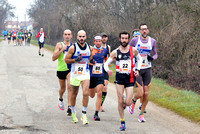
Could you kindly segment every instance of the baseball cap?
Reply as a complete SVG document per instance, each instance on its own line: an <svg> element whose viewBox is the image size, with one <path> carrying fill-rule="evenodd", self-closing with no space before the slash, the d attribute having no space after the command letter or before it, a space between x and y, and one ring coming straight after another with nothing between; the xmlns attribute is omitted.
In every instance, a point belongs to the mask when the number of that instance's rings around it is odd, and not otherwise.
<svg viewBox="0 0 200 134"><path fill-rule="evenodd" d="M107 37L109 36L105 33L101 33L100 35L101 37L106 36Z"/></svg>
<svg viewBox="0 0 200 134"><path fill-rule="evenodd" d="M97 40L102 40L102 37L100 36L95 36L94 39Z"/></svg>

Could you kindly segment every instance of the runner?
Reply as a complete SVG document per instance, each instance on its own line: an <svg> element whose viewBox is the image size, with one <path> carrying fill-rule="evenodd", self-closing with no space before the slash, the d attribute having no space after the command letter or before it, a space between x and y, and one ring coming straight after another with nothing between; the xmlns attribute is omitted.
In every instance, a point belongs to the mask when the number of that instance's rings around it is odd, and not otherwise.
<svg viewBox="0 0 200 134"><path fill-rule="evenodd" d="M139 71L138 71L140 69L142 60L141 61L141 57L138 53L137 49L129 45L130 35L129 33L125 32L121 32L119 35L119 40L121 44L118 48L111 52L110 56L106 62L104 64L105 71L110 75L113 73L111 72L113 71L109 70L108 65L114 60L116 60L116 85L118 100L118 109L121 120L120 130L123 131L126 129L125 121L124 116L124 111L123 104L124 102L123 97L124 89L126 93L125 104L128 106L130 106L132 102L131 100L133 95L133 88L135 81L135 77L139 76ZM138 58L137 59L138 64L137 68L138 70L136 70L135 69L134 57Z"/></svg>
<svg viewBox="0 0 200 134"><path fill-rule="evenodd" d="M144 122L146 121L144 117L144 111L148 102L149 96L149 88L151 83L152 73L151 65L151 61L155 60L158 56L157 53L156 40L147 35L149 34L149 32L147 24L141 24L139 27L141 35L140 37L134 38L131 40L130 45L136 47L140 54L142 58L142 66L141 68L139 77L136 78L136 86L137 91L133 99L132 100L133 104L129 107L129 111L132 115L134 112L134 110L135 104L137 100L138 99L143 96L141 111L139 115L138 121L140 122ZM153 51L153 57L150 56L151 51Z"/></svg>
<svg viewBox="0 0 200 134"><path fill-rule="evenodd" d="M29 30L27 38L27 45L30 46L30 43L32 35L31 30Z"/></svg>
<svg viewBox="0 0 200 134"><path fill-rule="evenodd" d="M108 74L103 67L104 75L104 85L102 93L102 101L100 109L101 112L105 112L104 107L103 109L103 104L107 95L107 89L109 78ZM110 45L107 44L108 39L108 35L105 33L101 33L102 41L102 47L106 49L107 51L107 57L111 56L110 55L111 49Z"/></svg>
<svg viewBox="0 0 200 134"><path fill-rule="evenodd" d="M45 37L45 32L43 32L43 28L41 28L39 33L37 34L36 38L38 38L39 49L39 53L38 51L39 55L44 56L44 47L45 41L46 35Z"/></svg>
<svg viewBox="0 0 200 134"><path fill-rule="evenodd" d="M26 45L27 45L28 31L28 30L25 30L24 35L25 46Z"/></svg>
<svg viewBox="0 0 200 134"><path fill-rule="evenodd" d="M7 35L8 43L9 44L10 44L12 35L11 31L9 31Z"/></svg>
<svg viewBox="0 0 200 134"><path fill-rule="evenodd" d="M23 39L22 39L24 34L22 29L21 28L19 32L18 33L18 37L20 47L22 44L23 46Z"/></svg>
<svg viewBox="0 0 200 134"><path fill-rule="evenodd" d="M86 33L84 30L80 30L77 34L77 36L78 42L73 45L69 48L68 52L65 57L65 61L66 63L70 63L72 64L71 71L70 80L70 84L71 84L73 89L72 90L71 102L72 116L72 122L77 124L78 120L76 116L75 106L76 102L76 99L79 89L80 84L82 86L83 94L83 98L82 102L83 106L82 112L82 116L81 118L83 122L83 124L88 124L89 122L87 117L86 114L89 98L88 96L89 94L90 75L89 68L89 59L91 55L91 51L90 47L85 41L87 37L86 38Z"/></svg>
<svg viewBox="0 0 200 134"><path fill-rule="evenodd" d="M17 36L17 32L16 28L13 32L12 30L13 43L15 43L17 46L17 38L16 40Z"/></svg>
<svg viewBox="0 0 200 134"><path fill-rule="evenodd" d="M100 36L95 36L94 39L94 47L92 49L92 56L93 56L91 61L90 62L90 67L89 65L90 71L90 85L89 94L92 99L95 95L95 93L97 93L96 108L96 109L93 120L98 121L100 121L100 118L98 114L99 112L102 101L102 90L104 87L104 79L103 64L105 59L106 61L107 57L107 52L106 48L103 48L102 45L102 37Z"/></svg>
<svg viewBox="0 0 200 134"><path fill-rule="evenodd" d="M5 30L3 31L4 39L5 40L6 40L8 32L9 31Z"/></svg>
<svg viewBox="0 0 200 134"><path fill-rule="evenodd" d="M135 29L135 30L133 30L132 34L133 34L133 38L139 37L142 34L139 32L139 29ZM141 111L141 107L142 107L142 101L143 101L143 97L140 97L140 106L139 106L139 109ZM144 113L146 113L146 110L144 110ZM137 62L137 61L136 61ZM137 64L137 63L136 63Z"/></svg>
<svg viewBox="0 0 200 134"><path fill-rule="evenodd" d="M72 45L71 40L73 36L71 30L68 29L64 31L63 34L64 41L62 42L58 42L56 46L53 54L52 59L54 61L58 59L57 76L59 80L60 86L58 102L58 107L59 105L60 110L64 110L65 108L63 101L63 95L66 89L66 78L67 80L67 88L68 92L67 96L68 104L67 115L70 116L71 114L70 98L72 90L72 88L70 84L70 76L71 64L66 64L64 61L64 57L68 50L71 45Z"/></svg>

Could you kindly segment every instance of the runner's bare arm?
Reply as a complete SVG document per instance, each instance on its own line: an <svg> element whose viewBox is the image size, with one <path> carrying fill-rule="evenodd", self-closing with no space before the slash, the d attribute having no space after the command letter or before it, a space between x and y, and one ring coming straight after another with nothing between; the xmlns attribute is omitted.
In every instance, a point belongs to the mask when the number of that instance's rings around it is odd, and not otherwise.
<svg viewBox="0 0 200 134"><path fill-rule="evenodd" d="M112 61L116 59L117 57L117 49L116 49L112 51L109 58L108 59L104 64L104 68L107 73L110 69L109 68L109 64L113 62Z"/></svg>
<svg viewBox="0 0 200 134"><path fill-rule="evenodd" d="M74 46L72 45L69 49L65 57L64 61L67 63L75 63L76 62L75 59L71 59L73 55L74 51Z"/></svg>
<svg viewBox="0 0 200 134"><path fill-rule="evenodd" d="M59 43L57 43L52 57L52 61L54 61L58 59L61 53L65 50L64 47L62 49L62 45L59 41Z"/></svg>

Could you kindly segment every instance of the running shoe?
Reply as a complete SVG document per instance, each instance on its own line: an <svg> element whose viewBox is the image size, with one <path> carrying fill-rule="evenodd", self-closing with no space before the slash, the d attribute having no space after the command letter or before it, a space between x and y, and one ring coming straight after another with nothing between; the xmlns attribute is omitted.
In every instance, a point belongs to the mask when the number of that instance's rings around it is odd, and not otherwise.
<svg viewBox="0 0 200 134"><path fill-rule="evenodd" d="M139 115L138 121L141 122L145 122L146 121L143 114L141 115Z"/></svg>
<svg viewBox="0 0 200 134"><path fill-rule="evenodd" d="M125 103L126 97L124 93L123 96L123 108L126 109L126 101Z"/></svg>
<svg viewBox="0 0 200 134"><path fill-rule="evenodd" d="M40 51L39 53L38 51L39 55L41 55Z"/></svg>
<svg viewBox="0 0 200 134"><path fill-rule="evenodd" d="M123 109L126 109L126 105L127 104L123 103Z"/></svg>
<svg viewBox="0 0 200 134"><path fill-rule="evenodd" d="M72 121L73 123L77 123L78 121L78 117L77 119L76 113L72 113Z"/></svg>
<svg viewBox="0 0 200 134"><path fill-rule="evenodd" d="M89 124L88 118L87 117L85 113L83 116L82 114L81 120L82 120L84 125Z"/></svg>
<svg viewBox="0 0 200 134"><path fill-rule="evenodd" d="M129 113L132 114L134 113L135 104L133 102L130 107L129 105Z"/></svg>
<svg viewBox="0 0 200 134"><path fill-rule="evenodd" d="M43 56L44 56L44 54L40 55Z"/></svg>
<svg viewBox="0 0 200 134"><path fill-rule="evenodd" d="M101 112L105 112L104 108L102 107L104 106L100 106L100 110Z"/></svg>
<svg viewBox="0 0 200 134"><path fill-rule="evenodd" d="M59 106L60 110L64 110L65 108L63 101L60 101L58 97L58 108Z"/></svg>
<svg viewBox="0 0 200 134"><path fill-rule="evenodd" d="M125 131L126 127L125 125L125 121L122 121L120 127L120 131Z"/></svg>
<svg viewBox="0 0 200 134"><path fill-rule="evenodd" d="M71 109L68 105L67 114L69 116L71 116L72 112L71 113Z"/></svg>
<svg viewBox="0 0 200 134"><path fill-rule="evenodd" d="M93 120L96 121L100 121L100 117L98 115L94 115L94 116Z"/></svg>
<svg viewBox="0 0 200 134"><path fill-rule="evenodd" d="M139 109L141 111L142 104L141 106L140 104ZM144 112L145 113L147 113L145 109Z"/></svg>

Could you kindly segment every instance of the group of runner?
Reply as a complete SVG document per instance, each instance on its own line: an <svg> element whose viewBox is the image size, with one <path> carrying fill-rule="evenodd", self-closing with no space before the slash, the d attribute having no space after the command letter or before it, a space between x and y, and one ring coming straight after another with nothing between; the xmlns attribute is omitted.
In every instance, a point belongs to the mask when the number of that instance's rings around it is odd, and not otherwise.
<svg viewBox="0 0 200 134"><path fill-rule="evenodd" d="M32 34L31 30L22 30L24 29L16 30L16 29L12 31L11 30L7 31L8 30L4 30L3 35L4 35L4 39L6 39L7 37L8 43L9 45L11 42L12 39L13 41L13 43L17 45L23 45L24 40L25 41L25 45L29 45L28 46L30 45L30 41L32 36Z"/></svg>
<svg viewBox="0 0 200 134"><path fill-rule="evenodd" d="M152 75L151 68L151 62L158 58L156 44L156 40L149 36L148 37L149 32L147 24L140 24L139 29L133 32L133 38L130 42L131 35L126 31L119 33L119 38L120 46L116 49L111 52L111 47L106 43L108 39L108 35L105 33L103 33L94 37L94 46L90 46L86 41L87 37L85 31L83 30L78 31L77 36L77 42L73 44L71 41L73 37L71 30L68 29L64 31L63 35L64 41L57 43L52 57L52 61L58 60L57 76L59 80L60 86L58 101L58 107L62 110L66 109L65 108L63 99L63 95L67 87L67 95L68 103L67 114L72 117L72 122L77 124L78 120L76 113L76 98L79 90L79 86L81 85L83 98L82 99L82 114L81 119L85 125L89 123L87 116L86 117L88 103L89 101L89 95L92 99L97 92L96 103L96 108L94 114L93 120L97 121L101 120L99 116L99 111L105 112L102 105L105 100L107 93L107 87L109 78L112 74L112 70L109 69L109 65L114 61L116 61L116 85L118 100L118 108L120 119L121 119L120 130L123 131L126 129L124 114L125 107L129 105L129 110L130 114L134 113L135 104L137 99L141 98L141 111L138 118L138 122L144 122L146 121L144 117L145 109L148 102L149 90ZM134 89L133 91L135 82L137 88L136 93L133 98ZM151 56L151 51L153 52L153 56ZM67 78L67 86L65 82L65 81Z"/></svg>

